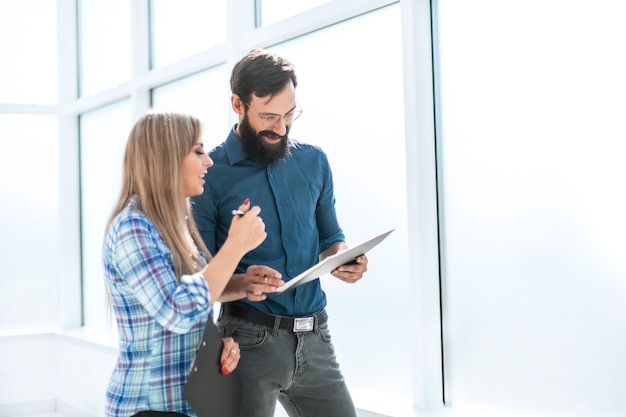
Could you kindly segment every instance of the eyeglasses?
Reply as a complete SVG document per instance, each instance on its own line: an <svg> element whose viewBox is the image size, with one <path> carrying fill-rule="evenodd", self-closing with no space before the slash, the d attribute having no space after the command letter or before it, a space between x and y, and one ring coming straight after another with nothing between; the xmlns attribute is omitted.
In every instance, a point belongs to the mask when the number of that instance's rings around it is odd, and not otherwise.
<svg viewBox="0 0 626 417"><path fill-rule="evenodd" d="M282 117L286 125L290 125L294 121L301 115L302 111L299 107L289 112L284 115L272 114L265 114L261 115L252 109L248 103L244 102L249 109L260 119L262 125L266 128L271 128L275 126L279 122Z"/></svg>

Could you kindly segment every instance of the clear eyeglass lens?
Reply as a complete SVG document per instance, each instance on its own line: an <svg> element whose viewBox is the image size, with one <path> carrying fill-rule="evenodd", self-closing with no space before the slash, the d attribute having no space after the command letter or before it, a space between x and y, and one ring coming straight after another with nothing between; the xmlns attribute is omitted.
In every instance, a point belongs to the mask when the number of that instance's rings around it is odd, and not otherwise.
<svg viewBox="0 0 626 417"><path fill-rule="evenodd" d="M267 115L265 116L261 116L261 120L264 127L269 128L274 126L280 120L281 116L277 115Z"/></svg>
<svg viewBox="0 0 626 417"><path fill-rule="evenodd" d="M292 112L289 113L284 116L285 123L289 124L296 120L301 114L301 110L297 109Z"/></svg>
<svg viewBox="0 0 626 417"><path fill-rule="evenodd" d="M266 128L271 128L279 122L282 117L286 125L289 125L301 115L302 111L301 109L295 109L291 112L282 116L274 114L270 115L260 115L255 111L246 103L245 103L257 116L261 121L262 125Z"/></svg>
<svg viewBox="0 0 626 417"><path fill-rule="evenodd" d="M260 116L263 126L267 128L270 128L277 124L280 121L281 117L280 115L263 115L265 116ZM289 125L300 116L302 110L295 110L287 114L283 117L285 124Z"/></svg>

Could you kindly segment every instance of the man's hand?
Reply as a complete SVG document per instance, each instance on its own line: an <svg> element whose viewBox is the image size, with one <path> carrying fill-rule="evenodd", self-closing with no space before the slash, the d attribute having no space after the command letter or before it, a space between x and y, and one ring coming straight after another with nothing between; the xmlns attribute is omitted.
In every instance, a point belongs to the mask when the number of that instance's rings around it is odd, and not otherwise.
<svg viewBox="0 0 626 417"><path fill-rule="evenodd" d="M361 279L367 270L368 258L364 255L357 257L355 261L342 265L331 271L331 275L347 283L354 283ZM343 252L349 248L345 242L337 242L320 254L320 261L339 252Z"/></svg>
<svg viewBox="0 0 626 417"><path fill-rule="evenodd" d="M354 283L361 279L363 275L367 270L368 259L364 254L356 258L355 262L351 262L340 266L335 269L331 272L331 275L347 283Z"/></svg>
<svg viewBox="0 0 626 417"><path fill-rule="evenodd" d="M234 301L239 299L246 298L251 301L264 301L267 297L264 293L271 293L275 292L277 288L283 285L282 276L279 272L269 267L261 265L253 265L248 267L245 274L236 274L232 277L218 301L223 302Z"/></svg>

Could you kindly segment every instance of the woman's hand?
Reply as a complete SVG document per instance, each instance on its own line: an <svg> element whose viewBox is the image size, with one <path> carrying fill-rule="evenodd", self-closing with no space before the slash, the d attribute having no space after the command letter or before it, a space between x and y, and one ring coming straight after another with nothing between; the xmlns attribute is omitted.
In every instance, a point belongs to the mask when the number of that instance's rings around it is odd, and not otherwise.
<svg viewBox="0 0 626 417"><path fill-rule="evenodd" d="M244 215L234 215L228 234L228 239L235 241L247 252L252 250L259 246L264 241L267 236L265 229L265 225L259 214L261 210L259 206L250 207L250 200L246 198L245 202L237 208Z"/></svg>
<svg viewBox="0 0 626 417"><path fill-rule="evenodd" d="M234 214L232 222L228 233L228 237L213 258L205 267L202 272L210 288L210 303L212 304L217 300L223 299L222 293L231 280L236 269L239 263L246 253L254 249L260 245L266 237L265 224L258 215L261 210L258 206L250 208L250 201L246 198L243 204L238 209L244 214ZM232 293L233 289L227 292ZM244 290L234 290L238 292Z"/></svg>
<svg viewBox="0 0 626 417"><path fill-rule="evenodd" d="M222 367L221 371L223 375L228 375L237 367L239 360L241 356L240 352L239 345L232 337L228 337L223 339L224 344L223 349L221 356L221 365Z"/></svg>

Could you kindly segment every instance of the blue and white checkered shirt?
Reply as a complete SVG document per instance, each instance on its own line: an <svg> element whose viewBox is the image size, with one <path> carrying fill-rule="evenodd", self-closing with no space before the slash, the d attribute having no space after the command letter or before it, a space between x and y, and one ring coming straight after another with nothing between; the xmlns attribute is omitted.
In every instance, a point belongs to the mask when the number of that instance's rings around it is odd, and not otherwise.
<svg viewBox="0 0 626 417"><path fill-rule="evenodd" d="M104 249L104 261L107 289L110 296L119 334L119 352L117 362L109 382L106 397L106 416L128 417L141 410L174 411L194 416L193 411L182 395L188 372L208 319L212 314L209 298L209 288L205 279L200 273L183 276L179 284L173 271L173 256L156 228L145 215L133 210L134 200L114 220L109 230Z"/></svg>

